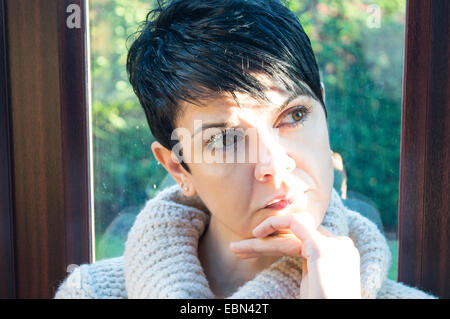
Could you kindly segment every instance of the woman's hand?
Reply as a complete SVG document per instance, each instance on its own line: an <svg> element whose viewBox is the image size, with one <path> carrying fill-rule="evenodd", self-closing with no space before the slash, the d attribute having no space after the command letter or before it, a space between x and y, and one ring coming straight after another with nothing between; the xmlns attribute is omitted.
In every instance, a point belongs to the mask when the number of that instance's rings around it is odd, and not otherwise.
<svg viewBox="0 0 450 319"><path fill-rule="evenodd" d="M253 230L253 234L256 238L235 242L230 245L230 249L240 258L251 258L264 255L281 256L286 255L290 256L303 257L302 278L300 292L300 298L361 298L360 285L360 266L359 253L350 238L345 236L335 236L320 226L317 230L312 220L305 214L300 213L269 217Z"/></svg>

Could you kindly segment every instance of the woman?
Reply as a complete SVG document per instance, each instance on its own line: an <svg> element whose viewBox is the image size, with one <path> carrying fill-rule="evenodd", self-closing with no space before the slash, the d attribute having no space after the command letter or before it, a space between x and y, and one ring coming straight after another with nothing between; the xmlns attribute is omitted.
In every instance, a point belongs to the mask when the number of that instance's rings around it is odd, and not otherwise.
<svg viewBox="0 0 450 319"><path fill-rule="evenodd" d="M178 184L164 190L146 204L130 232L123 257L81 266L73 272L59 288L56 297L121 298L424 298L432 297L420 291L386 279L391 257L386 242L373 223L345 207L333 187L333 169L327 124L327 116L317 64L308 38L294 14L277 1L246 0L208 1L178 0L151 12L129 51L127 66L130 81L146 114L152 132L157 141L152 144L152 153Z"/></svg>

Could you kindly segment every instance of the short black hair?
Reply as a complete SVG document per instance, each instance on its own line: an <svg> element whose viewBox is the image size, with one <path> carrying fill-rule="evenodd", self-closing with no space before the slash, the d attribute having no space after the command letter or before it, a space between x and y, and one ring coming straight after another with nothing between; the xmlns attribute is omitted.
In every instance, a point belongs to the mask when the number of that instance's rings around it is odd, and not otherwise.
<svg viewBox="0 0 450 319"><path fill-rule="evenodd" d="M310 41L294 13L278 0L175 0L168 2L158 0L158 7L147 14L146 19L138 29L136 38L130 47L127 58L127 70L130 82L144 110L151 131L155 139L169 150L177 143L170 138L177 118L181 113L180 102L184 101L199 105L198 100L211 98L215 94L229 93L237 100L233 92L245 93L259 100L269 101L264 93L267 88L251 74L265 74L284 86L286 90L309 95L321 103L327 116L325 104L322 98L319 71Z"/></svg>

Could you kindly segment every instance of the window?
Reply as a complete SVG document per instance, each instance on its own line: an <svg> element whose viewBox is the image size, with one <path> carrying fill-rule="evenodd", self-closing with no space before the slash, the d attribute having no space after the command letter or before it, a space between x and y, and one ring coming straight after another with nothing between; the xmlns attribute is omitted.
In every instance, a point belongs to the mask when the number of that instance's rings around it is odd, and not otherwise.
<svg viewBox="0 0 450 319"><path fill-rule="evenodd" d="M362 213L374 221L388 237L396 266L397 246L398 169L400 153L400 130L405 2L400 0L392 2L378 1L365 2L357 1L312 1L289 1L290 8L299 15L300 20L311 40L325 86L331 147L335 151L336 165L335 187L348 207ZM162 167L157 164L149 148L152 140L144 115L128 81L125 68L127 48L126 39L135 32L139 23L151 7L148 1L136 0L126 2L90 0L90 34L94 159L95 239L96 260L121 255L128 230L145 202L171 179ZM392 267L390 278L396 279L396 267Z"/></svg>

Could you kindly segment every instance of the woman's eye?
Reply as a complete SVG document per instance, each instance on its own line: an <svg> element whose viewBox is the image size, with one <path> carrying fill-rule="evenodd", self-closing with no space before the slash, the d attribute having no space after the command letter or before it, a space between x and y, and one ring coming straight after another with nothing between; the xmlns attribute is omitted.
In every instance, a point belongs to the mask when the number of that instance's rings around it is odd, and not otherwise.
<svg viewBox="0 0 450 319"><path fill-rule="evenodd" d="M304 106L298 106L300 107L296 107L292 110L287 112L283 118L278 124L278 125L282 125L295 126L303 122L307 117L310 112L308 108Z"/></svg>
<svg viewBox="0 0 450 319"><path fill-rule="evenodd" d="M238 130L228 129L228 130L221 131L223 132L212 136L206 143L207 147L211 149L212 150L218 150L226 148L236 144L236 143L242 139L242 135Z"/></svg>

